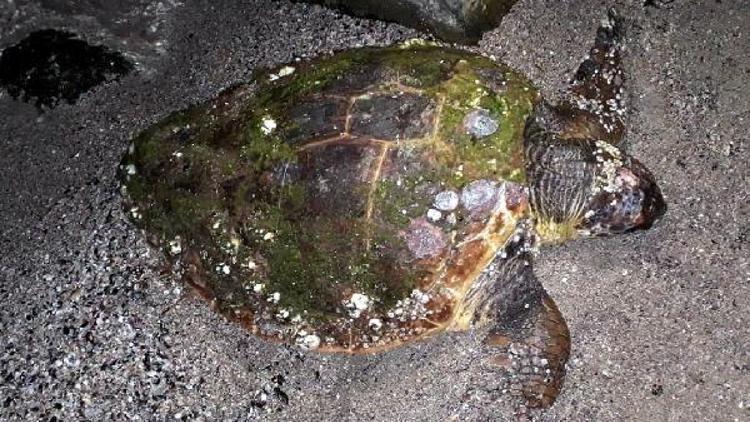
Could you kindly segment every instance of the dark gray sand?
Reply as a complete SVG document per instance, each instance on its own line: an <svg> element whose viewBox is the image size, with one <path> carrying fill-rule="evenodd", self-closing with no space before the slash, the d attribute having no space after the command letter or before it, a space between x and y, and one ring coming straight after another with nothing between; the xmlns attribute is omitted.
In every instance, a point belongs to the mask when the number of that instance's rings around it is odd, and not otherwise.
<svg viewBox="0 0 750 422"><path fill-rule="evenodd" d="M493 380L472 363L480 337L472 333L445 335L374 357L327 356L264 343L213 313L205 303L191 298L162 268L163 261L127 221L121 207L114 171L132 135L174 110L211 97L225 87L247 78L254 68L360 45L386 44L418 35L404 27L350 18L325 9L279 1L111 2L125 5L100 13L91 1L70 9L57 1L44 1L46 8L23 1L6 0L0 6L0 48L13 44L33 30L52 26L76 31L87 39L122 50L139 63L139 72L85 94L76 105L64 104L41 114L32 106L0 94L0 402L0 420L408 420L501 420L509 415L505 401L496 399ZM639 0L616 3L626 19L631 114L628 146L657 175L670 207L665 219L649 232L580 242L542 251L536 270L566 317L574 340L566 384L555 406L541 419L551 421L745 421L750 419L750 205L750 145L750 6L743 0L655 2ZM585 53L611 1L569 0L522 0L497 30L484 36L479 48L528 74L550 98L556 98Z"/></svg>

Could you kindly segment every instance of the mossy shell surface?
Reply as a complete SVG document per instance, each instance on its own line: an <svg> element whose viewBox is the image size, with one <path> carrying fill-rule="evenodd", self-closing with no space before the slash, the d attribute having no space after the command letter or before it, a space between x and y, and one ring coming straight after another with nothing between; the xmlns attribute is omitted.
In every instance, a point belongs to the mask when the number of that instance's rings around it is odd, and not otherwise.
<svg viewBox="0 0 750 422"><path fill-rule="evenodd" d="M256 73L252 82L228 89L216 99L174 114L137 136L120 169L129 215L184 273L184 278L228 317L239 320L259 336L293 342L309 348L337 351L378 350L449 327L461 327L462 296L513 234L517 221L528 212L524 196L523 127L539 95L523 76L486 58L462 51L429 46L402 45L397 47L356 49L313 61L294 64Z"/></svg>

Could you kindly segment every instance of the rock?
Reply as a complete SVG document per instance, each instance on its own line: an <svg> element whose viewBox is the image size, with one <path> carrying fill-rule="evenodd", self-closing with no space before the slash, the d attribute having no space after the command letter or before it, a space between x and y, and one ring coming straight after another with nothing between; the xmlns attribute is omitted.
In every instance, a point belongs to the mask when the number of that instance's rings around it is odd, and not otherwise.
<svg viewBox="0 0 750 422"><path fill-rule="evenodd" d="M92 45L76 38L75 34L49 29L34 32L17 44L6 48L0 56L0 86L4 87L12 97L34 102L38 106L54 107L60 99L73 104L81 94L102 83L118 79L131 71L135 67L123 55L104 46Z"/></svg>
<svg viewBox="0 0 750 422"><path fill-rule="evenodd" d="M360 17L373 18L394 22L428 32L445 41L472 44L476 43L481 37L483 32L495 28L517 0L446 0L442 1L426 0L294 0L300 2L313 3L340 9L347 13Z"/></svg>

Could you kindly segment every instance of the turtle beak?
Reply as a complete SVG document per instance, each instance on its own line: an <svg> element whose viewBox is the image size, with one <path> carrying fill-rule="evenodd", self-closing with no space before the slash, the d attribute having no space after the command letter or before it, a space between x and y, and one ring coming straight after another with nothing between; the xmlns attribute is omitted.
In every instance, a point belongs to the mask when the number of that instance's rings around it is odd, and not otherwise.
<svg viewBox="0 0 750 422"><path fill-rule="evenodd" d="M666 213L666 205L660 190L652 174L639 162L632 158L627 158L626 164L616 169L615 184L616 188L602 191L595 195L584 215L583 228L594 235L603 235L649 228Z"/></svg>
<svg viewBox="0 0 750 422"><path fill-rule="evenodd" d="M641 212L634 222L634 229L648 229L664 215L667 208L660 190L652 174L641 163L634 159L632 159L630 170L638 179L638 186L642 194Z"/></svg>

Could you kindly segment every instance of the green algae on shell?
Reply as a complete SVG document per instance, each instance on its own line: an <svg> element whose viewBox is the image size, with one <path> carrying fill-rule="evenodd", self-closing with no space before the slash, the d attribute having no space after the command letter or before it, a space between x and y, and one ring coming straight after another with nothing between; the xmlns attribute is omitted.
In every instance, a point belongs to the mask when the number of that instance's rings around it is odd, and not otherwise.
<svg viewBox="0 0 750 422"><path fill-rule="evenodd" d="M130 216L168 256L186 263L186 279L215 303L225 315L239 319L259 335L332 350L376 350L440 329L450 323L461 293L509 236L525 208L507 209L503 201L504 183L523 183L523 126L539 96L526 79L505 66L465 51L410 44L402 47L356 49L321 59L255 72L252 83L231 88L212 101L173 114L137 136L122 164L121 174ZM478 180L497 205L479 209L466 202L449 211L434 209L435 197L445 191L459 192ZM478 112L491 122L492 130L476 136L466 117Z"/></svg>

